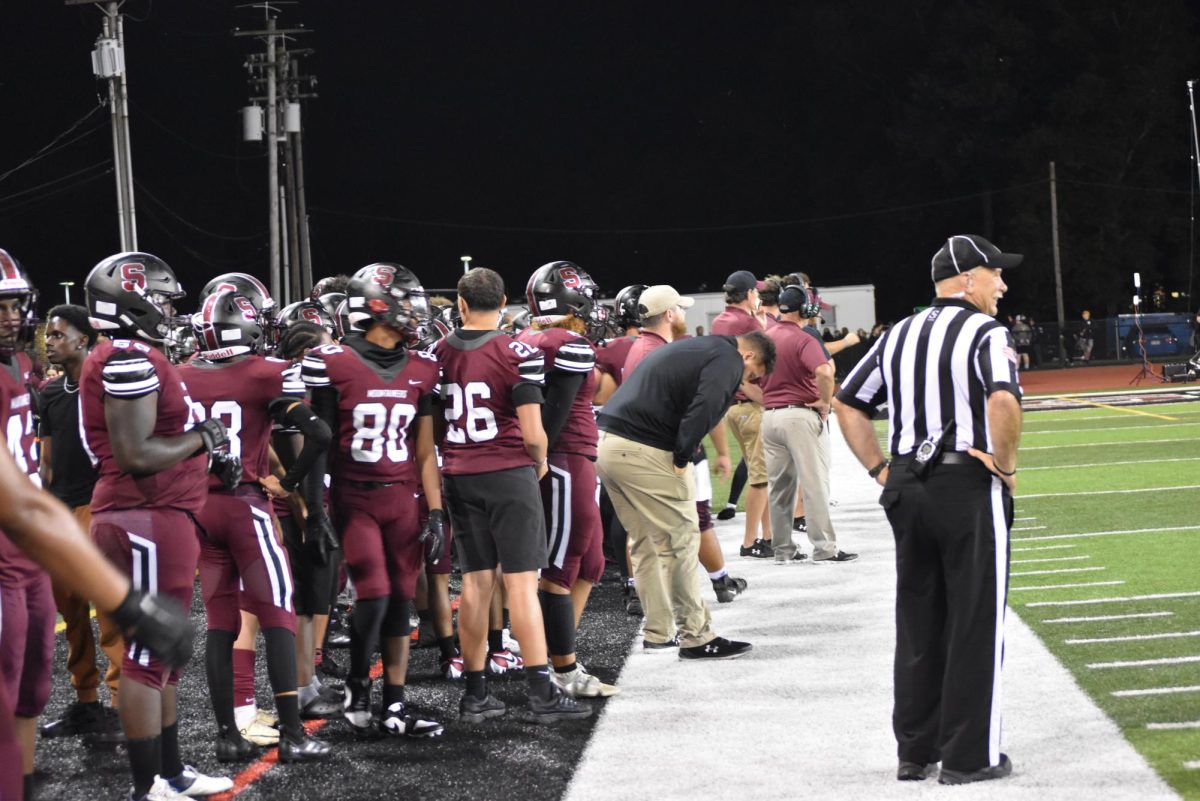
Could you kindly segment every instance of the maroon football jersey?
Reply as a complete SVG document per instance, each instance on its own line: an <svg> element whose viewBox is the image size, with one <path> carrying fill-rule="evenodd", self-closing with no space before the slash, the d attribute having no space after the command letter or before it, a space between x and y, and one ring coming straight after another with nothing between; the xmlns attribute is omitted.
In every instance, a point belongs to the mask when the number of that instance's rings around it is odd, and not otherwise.
<svg viewBox="0 0 1200 801"><path fill-rule="evenodd" d="M6 443L18 466L37 486L41 485L35 441L31 397L28 387L32 366L29 356L22 352L10 357L9 363L0 362L0 418ZM0 533L0 584L7 586L22 586L29 580L39 574L41 569L25 556L8 537Z"/></svg>
<svg viewBox="0 0 1200 801"><path fill-rule="evenodd" d="M818 341L797 324L789 322L781 322L767 331L767 335L776 343L776 363L773 372L761 382L764 409L773 409L793 405L802 405L818 400L820 396L815 379L815 369L828 362Z"/></svg>
<svg viewBox="0 0 1200 801"><path fill-rule="evenodd" d="M335 484L340 480L387 483L419 481L408 431L421 407L423 398L437 396L440 373L436 359L423 352L409 350L407 359L387 369L376 366L350 347L327 345L307 353L302 363L302 380L310 389L332 388L338 395L338 424L335 448L328 468Z"/></svg>
<svg viewBox="0 0 1200 801"><path fill-rule="evenodd" d="M565 454L577 454L593 458L597 455L598 432L592 405L595 388L594 368L596 357L595 349L585 337L559 327L537 331L530 328L521 331L516 340L542 350L544 361L544 372L547 377L554 371L573 374L583 374L584 380L575 396L568 419L557 438L551 452Z"/></svg>
<svg viewBox="0 0 1200 801"><path fill-rule="evenodd" d="M619 387L623 380L623 368L628 354L637 337L629 336L624 336L607 342L596 350L596 368L602 373L612 376L615 382Z"/></svg>
<svg viewBox="0 0 1200 801"><path fill-rule="evenodd" d="M544 384L544 358L540 350L498 331L488 331L478 338L464 337L457 331L435 343L433 350L442 367L441 398L448 429L442 446L443 472L448 475L463 475L493 472L534 464L525 450L513 399L513 391L520 384Z"/></svg>
<svg viewBox="0 0 1200 801"><path fill-rule="evenodd" d="M100 342L85 361L80 380L81 425L84 433L84 444L99 472L91 506L93 512L127 509L170 508L196 513L203 506L207 496L207 455L202 451L159 473L141 476L122 472L114 459L105 416L105 398L135 399L157 392L157 413L153 437L181 436L189 427L189 406L186 388L177 370L160 351L146 343L126 338Z"/></svg>
<svg viewBox="0 0 1200 801"><path fill-rule="evenodd" d="M192 412L191 423L195 424L209 418L217 418L225 424L229 437L231 454L241 457L243 469L242 484L257 484L258 478L270 475L268 449L273 420L270 411L272 403L282 397L304 398L305 387L300 378L300 365L283 360L253 355L240 360L229 362L212 362L199 358L178 368L187 388ZM209 476L209 490L219 488L223 485L216 476Z"/></svg>

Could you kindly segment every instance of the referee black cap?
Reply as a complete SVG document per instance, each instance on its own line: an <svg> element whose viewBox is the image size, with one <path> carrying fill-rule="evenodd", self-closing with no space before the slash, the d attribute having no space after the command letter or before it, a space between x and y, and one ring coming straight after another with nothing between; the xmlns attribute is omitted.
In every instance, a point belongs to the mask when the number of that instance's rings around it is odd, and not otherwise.
<svg viewBox="0 0 1200 801"><path fill-rule="evenodd" d="M977 235L955 235L950 237L933 257L931 270L932 280L936 283L979 266L1008 269L1015 267L1023 261L1023 255L1003 252L987 240Z"/></svg>

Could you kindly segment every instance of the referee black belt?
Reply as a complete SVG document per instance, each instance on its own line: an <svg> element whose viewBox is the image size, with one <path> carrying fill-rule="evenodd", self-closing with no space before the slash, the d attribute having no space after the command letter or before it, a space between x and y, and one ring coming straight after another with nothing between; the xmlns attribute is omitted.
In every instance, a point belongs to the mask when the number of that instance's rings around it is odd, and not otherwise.
<svg viewBox="0 0 1200 801"><path fill-rule="evenodd" d="M957 451L948 451L942 453L937 460L936 464L968 465L970 464L984 466L982 462L968 453ZM914 454L908 454L896 457L891 460L892 465L901 465L909 463L914 460Z"/></svg>
<svg viewBox="0 0 1200 801"><path fill-rule="evenodd" d="M395 486L406 482L369 482L349 480L345 480L341 483L351 488L366 490L373 490Z"/></svg>

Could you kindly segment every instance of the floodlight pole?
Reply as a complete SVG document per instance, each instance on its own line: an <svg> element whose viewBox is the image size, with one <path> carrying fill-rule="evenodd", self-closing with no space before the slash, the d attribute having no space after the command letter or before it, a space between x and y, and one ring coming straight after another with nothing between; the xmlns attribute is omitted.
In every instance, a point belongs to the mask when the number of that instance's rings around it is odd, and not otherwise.
<svg viewBox="0 0 1200 801"><path fill-rule="evenodd" d="M1052 241L1058 326L1058 352L1060 365L1066 365L1065 330L1065 315L1062 282L1057 203L1055 162L1051 161L1049 165L1052 231Z"/></svg>
<svg viewBox="0 0 1200 801"><path fill-rule="evenodd" d="M1200 176L1200 130L1198 130L1194 95L1195 80L1187 80L1189 106L1193 137L1192 161ZM1193 286L1194 263L1189 268L1188 300L1190 308L1193 296L1192 292Z"/></svg>

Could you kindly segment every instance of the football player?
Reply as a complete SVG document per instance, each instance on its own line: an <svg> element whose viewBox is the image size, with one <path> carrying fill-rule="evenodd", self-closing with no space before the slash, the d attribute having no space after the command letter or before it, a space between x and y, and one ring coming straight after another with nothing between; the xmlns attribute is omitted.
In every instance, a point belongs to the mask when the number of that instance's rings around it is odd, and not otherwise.
<svg viewBox="0 0 1200 801"><path fill-rule="evenodd" d="M178 372L161 350L174 315L174 301L185 295L169 265L149 253L127 252L106 258L94 267L84 283L92 326L115 338L98 344L85 363L80 380L81 423L87 448L100 470L92 501L92 535L107 558L130 576L134 588L160 592L189 608L200 548L193 518L201 511L207 496L207 472L214 471L228 488L238 485L242 464L230 451L225 425L213 418L189 428L187 391ZM179 670L166 665L135 639L128 640L120 682L120 712L133 778L132 799L143 799L150 791L198 796L221 792L233 786L229 779L206 776L184 763L179 752L176 692Z"/></svg>
<svg viewBox="0 0 1200 801"><path fill-rule="evenodd" d="M499 565L508 594L514 632L522 647L528 690L527 719L538 724L588 717L592 709L575 701L551 681L542 616L537 593L538 571L546 566L546 539L538 481L548 470L546 438L541 419L544 360L540 351L497 330L500 313L506 302L503 279L493 270L475 267L459 280L457 306L463 325L433 345L442 371L441 395L446 426L442 450L446 493L463 571L463 590L459 612L459 628L465 664L466 690L459 707L462 721L475 724L504 714L507 706L488 692L486 673L488 616Z"/></svg>
<svg viewBox="0 0 1200 801"><path fill-rule="evenodd" d="M256 617L265 641L268 669L279 720L279 761L284 762L321 760L330 754L329 745L306 736L298 711L292 575L283 546L277 542L269 504L262 487L277 480L269 473L268 452L272 422L298 430L304 437L304 448L280 484L294 489L331 440L330 430L303 402L305 389L299 375L300 365L258 354L265 343L260 311L248 297L221 285L206 297L191 322L201 349L193 361L179 370L189 389L193 423L219 418L227 428L231 453L242 458L242 481L230 491L210 478L208 499L197 518L201 533L200 578L208 620L206 670L218 731L215 751L220 762L248 759L256 749L239 733L234 716L233 648L240 624L239 601Z"/></svg>
<svg viewBox="0 0 1200 801"><path fill-rule="evenodd" d="M620 691L587 672L575 656L575 633L592 587L604 573L603 538L598 504L595 465L598 431L593 410L595 352L591 339L604 336L603 318L597 314L597 285L586 272L571 262L561 261L544 264L529 277L526 292L533 326L519 333L517 340L543 352L545 385L542 419L548 443L548 471L540 481L549 552L549 566L542 571L538 587L554 682L573 697L611 696Z"/></svg>
<svg viewBox="0 0 1200 801"><path fill-rule="evenodd" d="M332 507L349 575L358 593L352 620L351 662L344 703L344 717L359 734L371 733L370 666L381 637L385 673L380 729L384 734L434 738L443 732L442 724L409 713L405 692L411 625L409 607L424 560L441 558L444 518L431 415L438 384L438 364L432 356L405 348L416 341L429 312L425 293L414 273L395 263L374 263L356 272L347 289L348 318L360 331L351 331L341 344L313 349L302 361L303 380L311 390L312 407L336 435L328 470L332 478ZM320 459L305 484L308 538L333 545L337 540L322 507L324 460ZM429 506L429 520L423 528L419 522L415 488L419 480Z"/></svg>

